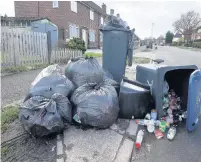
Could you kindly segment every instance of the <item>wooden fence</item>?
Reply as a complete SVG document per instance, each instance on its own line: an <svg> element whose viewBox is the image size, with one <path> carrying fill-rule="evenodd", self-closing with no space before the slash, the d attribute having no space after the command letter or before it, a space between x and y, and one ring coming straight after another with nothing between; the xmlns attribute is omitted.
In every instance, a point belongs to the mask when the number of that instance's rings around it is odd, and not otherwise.
<svg viewBox="0 0 201 162"><path fill-rule="evenodd" d="M72 58L78 57L82 56L82 51L77 50L73 50L65 48L58 48L60 49L56 49L52 50L51 57L51 63L63 63L63 62L65 63Z"/></svg>
<svg viewBox="0 0 201 162"><path fill-rule="evenodd" d="M34 32L28 31L19 30L10 28L2 27L1 30L1 67L20 66L30 64L38 64L47 63L48 59L47 38L47 34L45 33Z"/></svg>
<svg viewBox="0 0 201 162"><path fill-rule="evenodd" d="M14 28L2 27L1 30L1 58L0 56L1 63L1 67L3 68L10 67L14 67L26 65L43 64L47 64L50 60L52 64L53 63L61 63L65 61L65 62L72 58L73 57L81 56L82 52L77 50L63 49L55 49L51 51L48 52L48 41L47 34L45 33L35 32L24 30L19 30Z"/></svg>

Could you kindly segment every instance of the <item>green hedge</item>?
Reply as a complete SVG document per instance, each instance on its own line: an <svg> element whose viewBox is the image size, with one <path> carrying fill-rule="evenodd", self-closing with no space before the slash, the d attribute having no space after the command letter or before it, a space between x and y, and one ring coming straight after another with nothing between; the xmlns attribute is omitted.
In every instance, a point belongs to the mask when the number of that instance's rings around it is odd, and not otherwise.
<svg viewBox="0 0 201 162"><path fill-rule="evenodd" d="M174 42L170 45L175 46L181 46L182 44L182 42Z"/></svg>
<svg viewBox="0 0 201 162"><path fill-rule="evenodd" d="M193 42L192 45L192 47L199 48L201 48L201 42Z"/></svg>

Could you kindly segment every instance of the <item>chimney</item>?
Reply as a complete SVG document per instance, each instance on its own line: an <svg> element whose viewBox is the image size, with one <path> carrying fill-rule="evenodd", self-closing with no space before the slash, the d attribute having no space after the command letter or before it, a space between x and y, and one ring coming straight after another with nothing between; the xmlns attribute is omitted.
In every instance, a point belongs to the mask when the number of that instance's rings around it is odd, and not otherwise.
<svg viewBox="0 0 201 162"><path fill-rule="evenodd" d="M110 15L114 15L114 9L110 9Z"/></svg>
<svg viewBox="0 0 201 162"><path fill-rule="evenodd" d="M102 7L102 9L105 14L106 14L106 6L103 2Z"/></svg>

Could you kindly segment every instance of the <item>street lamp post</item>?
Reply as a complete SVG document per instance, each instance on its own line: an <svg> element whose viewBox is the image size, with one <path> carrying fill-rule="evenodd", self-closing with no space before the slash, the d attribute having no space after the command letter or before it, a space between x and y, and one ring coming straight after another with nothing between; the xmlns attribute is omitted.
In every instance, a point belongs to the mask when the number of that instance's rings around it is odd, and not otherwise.
<svg viewBox="0 0 201 162"><path fill-rule="evenodd" d="M152 23L152 24L151 37L153 41L153 33L154 23Z"/></svg>
<svg viewBox="0 0 201 162"><path fill-rule="evenodd" d="M152 40L153 38L153 27L154 23L152 23L152 27L151 34Z"/></svg>

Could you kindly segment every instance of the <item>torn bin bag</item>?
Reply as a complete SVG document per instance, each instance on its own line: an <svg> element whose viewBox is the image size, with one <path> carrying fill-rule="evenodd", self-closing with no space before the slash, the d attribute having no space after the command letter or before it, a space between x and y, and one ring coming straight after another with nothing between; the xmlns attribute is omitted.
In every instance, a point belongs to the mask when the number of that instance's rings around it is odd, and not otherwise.
<svg viewBox="0 0 201 162"><path fill-rule="evenodd" d="M82 58L72 59L69 61L65 70L65 74L67 78L68 78L74 83L77 88L85 84L86 83L100 83L104 80L103 79L104 74L102 69L98 62L95 58L91 58L92 57L88 58Z"/></svg>
<svg viewBox="0 0 201 162"><path fill-rule="evenodd" d="M51 65L46 68L42 70L32 83L30 88L29 93L26 97L25 101L31 97L34 96L42 96L46 98L51 98L53 94L58 93L59 93L65 96L69 96L72 92L74 90L74 86L72 82L64 75L60 72L62 71L60 67L57 65Z"/></svg>
<svg viewBox="0 0 201 162"><path fill-rule="evenodd" d="M118 116L119 110L119 106L117 93L114 87L106 85L103 82L101 85L95 84L86 84L82 86L75 90L71 98L71 100L75 107L76 111L76 112L73 117L78 122L82 124L82 125L86 125L93 126L99 128L106 128L113 124L117 118Z"/></svg>
<svg viewBox="0 0 201 162"><path fill-rule="evenodd" d="M39 82L40 84L40 80L43 78L51 76L62 76L63 74L62 75L62 70L60 66L57 64L53 64L55 65L50 65L42 70L37 76L31 84L31 87L36 86ZM55 80L51 83L49 84L55 83ZM57 81L56 83L58 83Z"/></svg>
<svg viewBox="0 0 201 162"><path fill-rule="evenodd" d="M34 96L29 99L20 106L19 119L19 120L27 131L31 134L36 137L40 137L49 135L53 133L60 133L64 128L64 121L66 121L71 122L72 118L72 109L67 97L64 96L60 94L54 94L51 99L48 99L41 96Z"/></svg>

